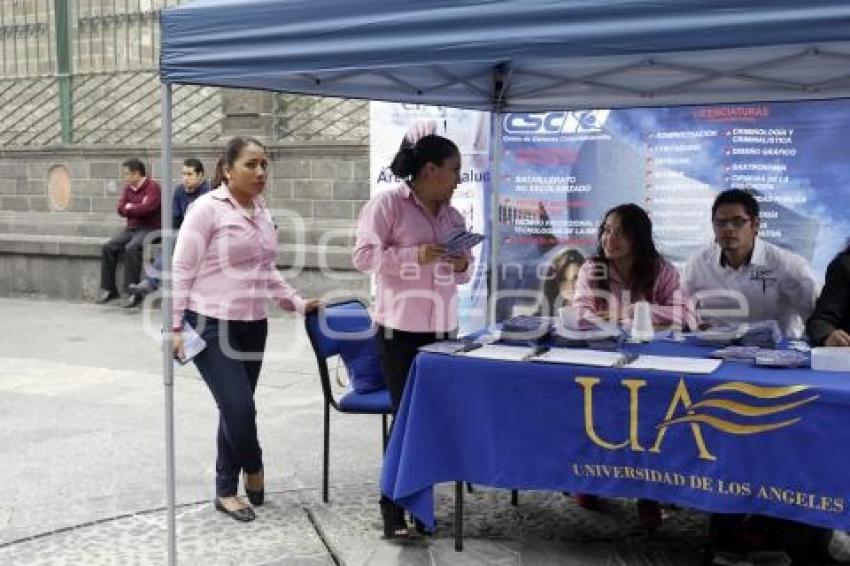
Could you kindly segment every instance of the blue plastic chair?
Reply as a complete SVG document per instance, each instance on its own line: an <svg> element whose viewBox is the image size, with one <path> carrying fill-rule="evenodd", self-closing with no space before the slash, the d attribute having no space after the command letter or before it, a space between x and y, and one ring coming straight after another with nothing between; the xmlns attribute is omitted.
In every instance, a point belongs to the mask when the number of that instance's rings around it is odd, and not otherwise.
<svg viewBox="0 0 850 566"><path fill-rule="evenodd" d="M378 414L382 416L382 433L383 449L386 450L388 431L388 417L392 412L389 394L386 388L362 393L350 391L337 400L333 394L327 360L331 357L350 352L358 341L374 340L376 330L366 306L362 301L356 299L343 302L327 305L307 315L305 322L306 330L316 357L325 402L324 407L323 475L322 498L324 503L329 501L329 443L330 411L331 407L342 413L355 414Z"/></svg>

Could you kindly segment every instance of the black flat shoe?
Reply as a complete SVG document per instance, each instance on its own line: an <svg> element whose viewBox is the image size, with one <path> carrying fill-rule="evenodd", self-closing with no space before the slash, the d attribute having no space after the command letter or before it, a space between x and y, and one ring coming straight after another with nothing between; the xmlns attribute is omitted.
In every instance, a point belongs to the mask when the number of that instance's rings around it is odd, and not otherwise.
<svg viewBox="0 0 850 566"><path fill-rule="evenodd" d="M119 293L115 290L104 290L101 294L96 300L96 304L105 304L115 299L119 298Z"/></svg>
<svg viewBox="0 0 850 566"><path fill-rule="evenodd" d="M256 516L252 508L248 506L235 510L228 510L221 502L219 498L215 498L215 509L223 513L240 522L250 522L255 520Z"/></svg>

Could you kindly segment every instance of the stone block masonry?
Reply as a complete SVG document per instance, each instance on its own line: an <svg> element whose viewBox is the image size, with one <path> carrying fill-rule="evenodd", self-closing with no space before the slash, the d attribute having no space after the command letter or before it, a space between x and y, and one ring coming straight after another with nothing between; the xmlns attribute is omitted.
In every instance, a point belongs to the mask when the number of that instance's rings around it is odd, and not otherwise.
<svg viewBox="0 0 850 566"><path fill-rule="evenodd" d="M110 147L76 145L35 148L0 148L0 296L25 294L85 301L97 296L101 245L124 224L115 211L122 185L121 161L135 155L145 163L149 173L162 183L159 147L155 145ZM339 237L353 232L357 214L369 197L368 170L368 145L353 142L271 143L268 147L271 163L266 199L279 218L281 249L277 264L290 275L292 285L311 297L330 291L360 296L368 294L368 278L357 275L350 266L351 237ZM175 146L172 185L179 183L183 158L201 158L210 179L224 144L214 145ZM289 234L301 223L304 235ZM303 246L303 254L292 246ZM295 214L302 222L292 220Z"/></svg>

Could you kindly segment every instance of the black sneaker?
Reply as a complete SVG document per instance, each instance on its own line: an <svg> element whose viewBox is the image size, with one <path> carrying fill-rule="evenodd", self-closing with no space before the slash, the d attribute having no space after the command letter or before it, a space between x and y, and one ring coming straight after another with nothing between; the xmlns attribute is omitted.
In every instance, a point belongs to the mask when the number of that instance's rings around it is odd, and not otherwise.
<svg viewBox="0 0 850 566"><path fill-rule="evenodd" d="M124 308L134 308L142 304L143 300L143 296L136 294L131 294L128 299L128 300L124 306Z"/></svg>
<svg viewBox="0 0 850 566"><path fill-rule="evenodd" d="M132 283L128 285L128 289L131 294L139 295L143 297L148 294L154 291L155 289L149 280L146 279L138 283Z"/></svg>
<svg viewBox="0 0 850 566"><path fill-rule="evenodd" d="M115 290L104 290L101 295L97 298L96 303L99 304L105 304L115 299L119 298L119 293Z"/></svg>

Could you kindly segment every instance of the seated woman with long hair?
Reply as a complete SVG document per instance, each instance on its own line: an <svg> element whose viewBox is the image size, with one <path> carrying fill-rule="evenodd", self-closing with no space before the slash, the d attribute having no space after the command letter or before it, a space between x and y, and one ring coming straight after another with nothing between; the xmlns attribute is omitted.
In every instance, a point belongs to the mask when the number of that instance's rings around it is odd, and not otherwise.
<svg viewBox="0 0 850 566"><path fill-rule="evenodd" d="M599 229L597 253L579 269L573 305L577 307L581 318L596 317L615 323L629 323L632 317L634 303L640 300L650 302L653 325L684 325L686 319L686 301L676 268L657 251L652 235L652 223L646 212L638 205L629 203L617 206L606 212ZM662 518L659 506L655 501L640 499L638 503L638 518L642 526L650 530L660 527ZM598 497L586 494L576 494L576 500L580 506L592 509L598 507Z"/></svg>
<svg viewBox="0 0 850 566"><path fill-rule="evenodd" d="M652 321L655 326L670 325L684 326L687 321L687 303L676 268L657 251L652 234L652 223L646 212L638 205L629 203L616 206L605 213L599 229L597 252L579 270L573 303L579 310L580 316L592 315L614 323L628 323L632 318L634 302L645 301L651 304Z"/></svg>

